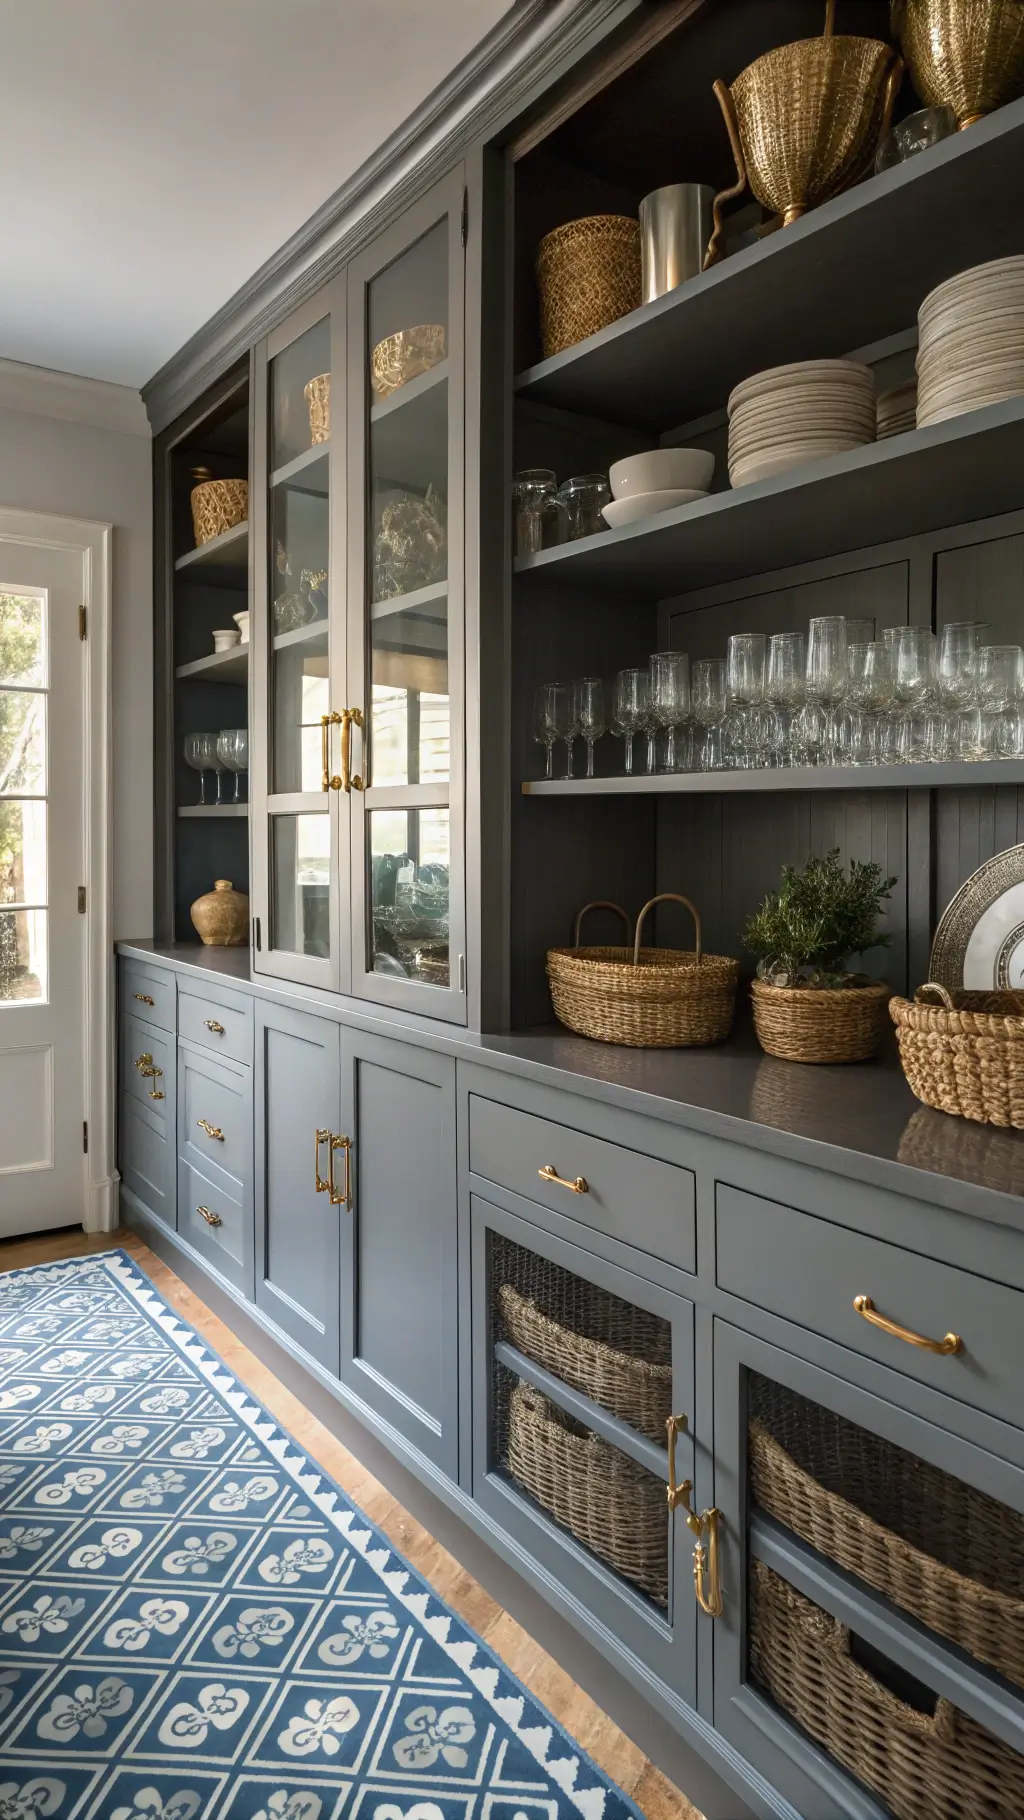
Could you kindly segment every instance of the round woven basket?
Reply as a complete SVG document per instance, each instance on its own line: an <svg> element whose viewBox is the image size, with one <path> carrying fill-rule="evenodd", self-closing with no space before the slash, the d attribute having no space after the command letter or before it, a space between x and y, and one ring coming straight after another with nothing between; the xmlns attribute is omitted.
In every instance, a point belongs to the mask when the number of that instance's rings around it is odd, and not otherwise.
<svg viewBox="0 0 1024 1820"><path fill-rule="evenodd" d="M547 234L537 248L536 272L540 296L542 348L547 358L595 333L642 303L639 220L616 215L596 215L567 223Z"/></svg>
<svg viewBox="0 0 1024 1820"><path fill-rule="evenodd" d="M593 1333L580 1332L550 1316L537 1302L519 1293L511 1283L499 1286L498 1299L503 1324L515 1347L634 1428L662 1445L672 1405L672 1372L669 1337L659 1331L665 1325L639 1309L632 1309L634 1331L621 1336L630 1348L646 1343L654 1358L640 1356ZM591 1309L584 1309L583 1316L589 1326L615 1333L615 1322L609 1318L613 1304L597 1292Z"/></svg>
<svg viewBox="0 0 1024 1820"><path fill-rule="evenodd" d="M896 1029L902 1068L911 1090L924 1104L967 1119L1024 1130L1024 992L962 992L952 995L943 985L929 983L919 989L914 1002L895 997L888 1008ZM924 994L933 994L940 1002L927 1003Z"/></svg>
<svg viewBox="0 0 1024 1820"><path fill-rule="evenodd" d="M309 411L311 445L319 445L329 440L331 419L331 374L326 372L311 379L303 388Z"/></svg>
<svg viewBox="0 0 1024 1820"><path fill-rule="evenodd" d="M751 983L755 1030L763 1049L769 1054L787 1060L809 1063L834 1063L867 1060L876 1054L886 1030L885 1013L892 989L884 982L846 989L782 988L755 979Z"/></svg>
<svg viewBox="0 0 1024 1820"><path fill-rule="evenodd" d="M581 919L591 910L606 907L616 912L629 930L629 919L619 905L594 902L583 907L576 918L574 947L548 950L547 971L555 1017L569 1029L595 1040L638 1047L700 1046L722 1041L730 1034L740 969L737 959L702 953L700 917L692 902L676 893L664 893L653 898L640 910L633 947L579 947ZM654 905L669 901L682 903L693 916L696 935L695 951L661 950L640 947L644 920Z"/></svg>
<svg viewBox="0 0 1024 1820"><path fill-rule="evenodd" d="M248 509L248 483L241 479L220 479L204 481L192 489L190 497L196 546L204 544L225 531L245 521Z"/></svg>

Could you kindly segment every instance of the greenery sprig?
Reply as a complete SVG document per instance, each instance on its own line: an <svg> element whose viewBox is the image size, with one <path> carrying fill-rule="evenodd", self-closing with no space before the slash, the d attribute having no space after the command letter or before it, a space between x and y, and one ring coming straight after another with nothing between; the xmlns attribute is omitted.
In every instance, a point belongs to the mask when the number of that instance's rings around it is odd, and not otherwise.
<svg viewBox="0 0 1024 1820"><path fill-rule="evenodd" d="M807 965L831 972L842 971L849 956L889 944L890 937L876 929L884 900L889 899L896 877L885 878L878 864L852 859L846 872L837 847L821 858L812 856L802 870L784 866L779 890L768 895L756 913L748 919L744 932L744 945L754 956L792 972Z"/></svg>

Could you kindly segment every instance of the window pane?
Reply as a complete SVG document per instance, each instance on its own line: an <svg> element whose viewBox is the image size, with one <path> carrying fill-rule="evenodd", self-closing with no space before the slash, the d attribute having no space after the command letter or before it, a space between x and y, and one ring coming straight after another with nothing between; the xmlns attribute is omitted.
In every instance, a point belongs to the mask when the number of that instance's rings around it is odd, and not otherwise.
<svg viewBox="0 0 1024 1820"><path fill-rule="evenodd" d="M46 789L46 695L41 693L0 689L0 794L44 793Z"/></svg>
<svg viewBox="0 0 1024 1820"><path fill-rule="evenodd" d="M330 426L330 319L326 317L285 349L272 361L270 387L271 470L275 470L328 439Z"/></svg>
<svg viewBox="0 0 1024 1820"><path fill-rule="evenodd" d="M47 903L46 849L46 802L0 801L0 905L24 904L43 906Z"/></svg>
<svg viewBox="0 0 1024 1820"><path fill-rule="evenodd" d="M449 776L449 724L446 596L411 611L397 611L388 602L374 607L371 630L372 697L371 756L371 782L376 785L446 782Z"/></svg>
<svg viewBox="0 0 1024 1820"><path fill-rule="evenodd" d="M47 914L45 910L24 910L20 911L0 911L0 1002L45 1000L47 991Z"/></svg>
<svg viewBox="0 0 1024 1820"><path fill-rule="evenodd" d="M372 877L371 955L374 972L447 988L450 984L448 928L449 896L449 813L448 809L376 810L369 815Z"/></svg>
<svg viewBox="0 0 1024 1820"><path fill-rule="evenodd" d="M326 958L330 952L329 902L330 880L330 819L327 813L273 817L271 834L272 908L272 945L274 949Z"/></svg>
<svg viewBox="0 0 1024 1820"><path fill-rule="evenodd" d="M45 597L41 595L27 595L0 590L0 683L15 683L25 686L45 686L47 682L45 636Z"/></svg>

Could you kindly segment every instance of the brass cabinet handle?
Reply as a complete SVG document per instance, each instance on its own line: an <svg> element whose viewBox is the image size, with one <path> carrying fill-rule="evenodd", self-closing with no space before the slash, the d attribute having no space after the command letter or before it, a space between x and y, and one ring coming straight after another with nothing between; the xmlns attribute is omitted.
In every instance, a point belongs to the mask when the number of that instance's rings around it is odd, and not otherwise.
<svg viewBox="0 0 1024 1820"><path fill-rule="evenodd" d="M572 1180L560 1176L551 1165L547 1165L538 1169L538 1176L544 1181L562 1186L575 1194L585 1194L589 1192L589 1184L583 1176L578 1176Z"/></svg>
<svg viewBox="0 0 1024 1820"><path fill-rule="evenodd" d="M148 1096L152 1100L163 1100L165 1096L163 1091L151 1090Z"/></svg>
<svg viewBox="0 0 1024 1820"><path fill-rule="evenodd" d="M330 773L330 727L343 723L343 716L336 711L320 716L322 771L321 787L323 792L342 788L342 777Z"/></svg>
<svg viewBox="0 0 1024 1820"><path fill-rule="evenodd" d="M151 1007L155 1007L155 1000L150 996L136 991L133 995L135 1000L143 1003Z"/></svg>
<svg viewBox="0 0 1024 1820"><path fill-rule="evenodd" d="M876 1310L872 1298L866 1295L856 1295L853 1300L853 1306L856 1312L869 1323L890 1335L920 1349L941 1355L956 1354L962 1350L962 1340L955 1332L948 1332L939 1340L919 1334L879 1314Z"/></svg>
<svg viewBox="0 0 1024 1820"><path fill-rule="evenodd" d="M695 1595L702 1610L712 1618L722 1615L724 1604L721 1585L719 1536L720 1512L713 1506L698 1514L693 1509L691 1499L694 1484L688 1479L676 1482L676 1444L678 1433L687 1427L686 1416L669 1416L666 1424L668 1440L668 1481L666 1489L668 1505L671 1512L682 1506L689 1527L696 1537L693 1555L693 1570Z"/></svg>
<svg viewBox="0 0 1024 1820"><path fill-rule="evenodd" d="M204 1118L200 1117L196 1121L198 1128L202 1129L209 1138L224 1142L224 1135L222 1129L211 1124Z"/></svg>
<svg viewBox="0 0 1024 1820"><path fill-rule="evenodd" d="M352 789L359 791L364 789L364 781L362 777L351 772L351 729L353 724L363 730L365 725L363 713L359 708L345 708L340 717L342 727L341 744L341 786L345 793L350 793Z"/></svg>
<svg viewBox="0 0 1024 1820"><path fill-rule="evenodd" d="M204 1205L198 1205L195 1212L212 1228L220 1227L223 1222L221 1216L211 1211Z"/></svg>
<svg viewBox="0 0 1024 1820"><path fill-rule="evenodd" d="M317 1193L332 1193L332 1180L321 1177L319 1167L321 1145L325 1143L330 1144L332 1137L330 1129L316 1129L315 1136L315 1185Z"/></svg>
<svg viewBox="0 0 1024 1820"><path fill-rule="evenodd" d="M329 1154L329 1180L328 1184L331 1203L349 1208L351 1204L351 1141L348 1137L331 1134ZM345 1158L345 1176L343 1189L339 1194L334 1179L334 1155L338 1149L343 1150Z"/></svg>
<svg viewBox="0 0 1024 1820"><path fill-rule="evenodd" d="M225 1034L224 1026L214 1019L206 1019L204 1022L207 1029L213 1033L218 1034Z"/></svg>
<svg viewBox="0 0 1024 1820"><path fill-rule="evenodd" d="M135 1059L134 1064L136 1068L141 1070L148 1066L152 1065L153 1059L151 1054L145 1052Z"/></svg>

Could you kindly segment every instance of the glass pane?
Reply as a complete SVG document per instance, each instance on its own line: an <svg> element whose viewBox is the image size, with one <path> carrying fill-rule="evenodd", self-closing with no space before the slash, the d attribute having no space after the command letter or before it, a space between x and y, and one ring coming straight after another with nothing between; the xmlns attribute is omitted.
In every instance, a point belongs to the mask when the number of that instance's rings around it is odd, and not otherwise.
<svg viewBox="0 0 1024 1820"><path fill-rule="evenodd" d="M330 820L327 813L272 817L271 827L272 948L324 958L330 954L329 900L330 878Z"/></svg>
<svg viewBox="0 0 1024 1820"><path fill-rule="evenodd" d="M448 930L449 900L449 811L445 809L415 809L407 810L375 810L369 813L372 894L371 965L380 974L448 988L450 981Z"/></svg>
<svg viewBox="0 0 1024 1820"><path fill-rule="evenodd" d="M46 787L46 695L25 690L0 689L0 796L7 794L45 793Z"/></svg>
<svg viewBox="0 0 1024 1820"><path fill-rule="evenodd" d="M0 1002L44 1000L47 994L47 912L43 910L21 910L17 911L0 911Z"/></svg>
<svg viewBox="0 0 1024 1820"><path fill-rule="evenodd" d="M330 429L330 317L326 317L288 346L270 364L270 466L273 473L312 447L327 442Z"/></svg>
<svg viewBox="0 0 1024 1820"><path fill-rule="evenodd" d="M322 757L321 716L329 711L327 636L325 631L310 641L287 643L288 634L275 649L273 704L273 788L279 792L321 790ZM332 743L333 762L338 757Z"/></svg>
<svg viewBox="0 0 1024 1820"><path fill-rule="evenodd" d="M28 686L45 686L47 681L45 596L38 594L24 594L0 590L0 682Z"/></svg>
<svg viewBox="0 0 1024 1820"><path fill-rule="evenodd" d="M273 793L320 788L319 715L327 710L327 638L329 539L330 322L327 317L283 351L271 365L271 547L269 551L272 649L270 789Z"/></svg>
<svg viewBox="0 0 1024 1820"><path fill-rule="evenodd" d="M448 224L445 218L404 252L370 283L368 301L368 317L371 389L374 403L382 402L446 357L448 318Z"/></svg>
<svg viewBox="0 0 1024 1820"><path fill-rule="evenodd" d="M44 906L47 902L46 831L47 808L44 801L8 801L0 802L0 905L27 905Z"/></svg>
<svg viewBox="0 0 1024 1820"><path fill-rule="evenodd" d="M374 610L371 632L371 780L375 785L447 782L450 774L446 598L414 611Z"/></svg>

